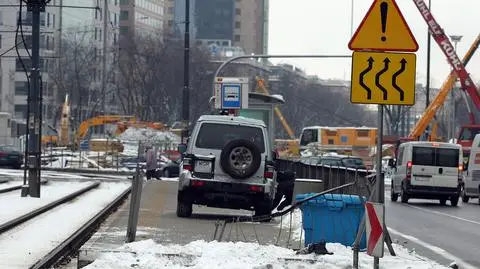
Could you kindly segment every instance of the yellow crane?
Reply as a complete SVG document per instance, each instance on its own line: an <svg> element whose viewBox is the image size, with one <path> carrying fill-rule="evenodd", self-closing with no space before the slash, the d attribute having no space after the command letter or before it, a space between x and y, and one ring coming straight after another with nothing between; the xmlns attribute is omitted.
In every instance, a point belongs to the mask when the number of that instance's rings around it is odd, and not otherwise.
<svg viewBox="0 0 480 269"><path fill-rule="evenodd" d="M286 140L282 140L276 139L277 148L281 149L280 155L292 155L297 156L300 154L299 147L299 141L296 139L295 134L284 117L281 111L278 107L275 107L274 110L275 113L288 135L289 135L290 139ZM269 91L266 87L265 80L257 76L256 79L256 90L262 92L267 95L269 95Z"/></svg>

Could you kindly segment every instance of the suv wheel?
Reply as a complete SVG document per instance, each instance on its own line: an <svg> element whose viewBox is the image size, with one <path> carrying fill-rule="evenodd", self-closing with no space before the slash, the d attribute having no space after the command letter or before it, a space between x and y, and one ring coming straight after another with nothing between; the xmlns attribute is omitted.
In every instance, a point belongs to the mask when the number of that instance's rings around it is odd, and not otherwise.
<svg viewBox="0 0 480 269"><path fill-rule="evenodd" d="M399 194L395 193L394 190L393 183L392 181L391 190L391 201L396 202L398 200Z"/></svg>
<svg viewBox="0 0 480 269"><path fill-rule="evenodd" d="M401 198L401 202L404 203L408 203L409 197L405 190L404 189L404 185L402 184L401 188L401 192L400 194Z"/></svg>
<svg viewBox="0 0 480 269"><path fill-rule="evenodd" d="M259 149L253 142L247 140L240 139L229 142L224 148L221 153L220 159L220 163L222 170L233 178L238 179L245 179L250 177L256 173L260 167L261 161L261 153Z"/></svg>
<svg viewBox="0 0 480 269"><path fill-rule="evenodd" d="M450 198L450 202L452 206L456 207L458 205L459 197L460 196L454 196Z"/></svg>
<svg viewBox="0 0 480 269"><path fill-rule="evenodd" d="M464 186L463 188L462 186L461 194L462 202L464 203L468 203L470 198L470 197L466 195L465 190Z"/></svg>
<svg viewBox="0 0 480 269"><path fill-rule="evenodd" d="M186 196L184 192L179 191L177 195L177 206L176 213L178 217L187 218L191 216L192 214L192 201L187 197Z"/></svg>
<svg viewBox="0 0 480 269"><path fill-rule="evenodd" d="M254 206L255 212L255 216L258 217L263 216L267 216L271 215L272 208L272 204L273 204L271 200L266 200L268 201L263 201L258 203ZM263 220L261 221L263 222L267 222L271 221L271 219L270 217Z"/></svg>

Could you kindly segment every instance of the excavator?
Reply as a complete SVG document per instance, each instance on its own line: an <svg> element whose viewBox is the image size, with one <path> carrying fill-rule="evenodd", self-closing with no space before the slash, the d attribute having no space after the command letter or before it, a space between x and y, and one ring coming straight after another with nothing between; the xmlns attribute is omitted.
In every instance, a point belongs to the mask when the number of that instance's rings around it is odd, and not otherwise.
<svg viewBox="0 0 480 269"><path fill-rule="evenodd" d="M467 93L476 107L480 112L480 94L470 75L465 68L464 64L459 58L451 42L441 26L438 24L424 0L413 0L414 3L429 27L430 32L433 38L447 58L453 70L451 75L447 81L449 85L445 85L439 95L426 110L421 122L412 132L408 138L397 141L397 146L404 141L414 140L419 137L426 128L438 109L442 104L456 79L454 75L460 80L462 90L464 91L464 97ZM469 156L469 152L475 135L480 132L480 125L476 124L474 115L467 102L467 106L469 113L469 117L471 124L462 126L459 137L457 141L463 148L464 156ZM468 61L478 45L478 38L472 47L464 60Z"/></svg>
<svg viewBox="0 0 480 269"><path fill-rule="evenodd" d="M291 128L286 120L283 115L279 107L274 107L274 111L277 117L290 138L286 140L277 139L275 140L276 144L281 145L279 152L280 156L300 156L300 151L299 142L296 138L294 132ZM264 94L269 95L269 92L266 86L265 80L257 76L256 77L256 91Z"/></svg>
<svg viewBox="0 0 480 269"><path fill-rule="evenodd" d="M160 122L156 122L136 121L122 121L117 123L117 128L115 132L116 137L117 136L121 134L127 130L129 128L150 128L162 131L168 129L166 125Z"/></svg>
<svg viewBox="0 0 480 269"><path fill-rule="evenodd" d="M103 115L99 116L93 117L82 122L79 127L76 133L72 146L75 151L80 146L81 140L85 138L88 134L90 127L94 126L98 126L108 124L116 124L120 122L127 121L131 121L135 120L135 116L115 115Z"/></svg>

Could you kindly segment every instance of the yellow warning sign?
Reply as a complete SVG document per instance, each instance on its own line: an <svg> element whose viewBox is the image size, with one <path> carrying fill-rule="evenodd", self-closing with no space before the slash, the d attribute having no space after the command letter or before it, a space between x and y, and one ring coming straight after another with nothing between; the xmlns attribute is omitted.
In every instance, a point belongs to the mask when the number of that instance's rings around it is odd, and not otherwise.
<svg viewBox="0 0 480 269"><path fill-rule="evenodd" d="M393 51L408 51L413 52L418 50L418 44L415 39L399 8L394 0L375 0L349 43L349 49L354 50Z"/></svg>
<svg viewBox="0 0 480 269"><path fill-rule="evenodd" d="M370 52L354 52L352 58L351 96L351 102L359 104L373 104L396 105L414 105L415 99L416 54L412 53L392 53Z"/></svg>

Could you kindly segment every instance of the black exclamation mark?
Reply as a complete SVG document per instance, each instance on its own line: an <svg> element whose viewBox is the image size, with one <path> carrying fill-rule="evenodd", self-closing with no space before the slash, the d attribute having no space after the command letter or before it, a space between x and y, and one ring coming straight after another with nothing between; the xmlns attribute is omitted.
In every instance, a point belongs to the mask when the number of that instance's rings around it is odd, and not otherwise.
<svg viewBox="0 0 480 269"><path fill-rule="evenodd" d="M382 27L382 31L383 37L382 35L381 40L385 42L387 38L386 37L385 35L386 31L387 18L388 8L388 3L386 2L382 2L380 5L381 19Z"/></svg>

